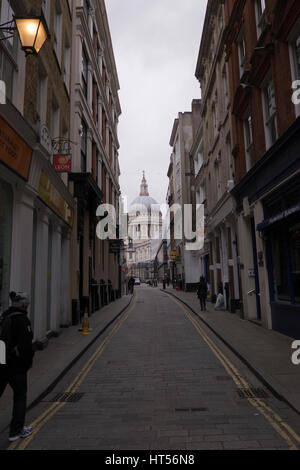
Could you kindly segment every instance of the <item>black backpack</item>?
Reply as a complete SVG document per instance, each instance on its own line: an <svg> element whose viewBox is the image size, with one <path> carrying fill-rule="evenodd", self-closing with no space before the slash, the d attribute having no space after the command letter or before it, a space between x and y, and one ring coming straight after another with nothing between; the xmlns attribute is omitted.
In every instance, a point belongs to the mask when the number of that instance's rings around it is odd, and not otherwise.
<svg viewBox="0 0 300 470"><path fill-rule="evenodd" d="M6 313L8 312L4 312L0 317L0 341L4 342L6 350L6 362L9 357L13 354L14 350L15 349L13 344L12 343L12 318L20 315L24 315L24 313L22 312L13 312L9 314Z"/></svg>

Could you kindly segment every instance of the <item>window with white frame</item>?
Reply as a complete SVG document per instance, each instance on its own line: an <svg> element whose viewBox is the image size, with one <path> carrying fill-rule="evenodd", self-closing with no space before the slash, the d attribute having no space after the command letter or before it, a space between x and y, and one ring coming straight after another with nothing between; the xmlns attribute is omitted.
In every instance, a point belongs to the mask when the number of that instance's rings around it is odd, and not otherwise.
<svg viewBox="0 0 300 470"><path fill-rule="evenodd" d="M265 123L266 137L266 143L267 149L271 147L274 144L278 137L277 132L277 125L276 108L275 93L273 80L271 78L265 85L262 90L263 94L264 108Z"/></svg>
<svg viewBox="0 0 300 470"><path fill-rule="evenodd" d="M265 21L265 17L266 1L264 0L256 0L255 5L256 14L256 18L257 30L258 38L260 37L265 27L266 22Z"/></svg>
<svg viewBox="0 0 300 470"><path fill-rule="evenodd" d="M245 71L246 59L246 51L244 37L243 31L241 30L239 35L237 44L238 48L238 52L240 71L240 78L242 77Z"/></svg>
<svg viewBox="0 0 300 470"><path fill-rule="evenodd" d="M244 126L245 149L246 155L246 168L247 172L251 169L254 163L253 141L252 118L249 109L245 117L243 122Z"/></svg>

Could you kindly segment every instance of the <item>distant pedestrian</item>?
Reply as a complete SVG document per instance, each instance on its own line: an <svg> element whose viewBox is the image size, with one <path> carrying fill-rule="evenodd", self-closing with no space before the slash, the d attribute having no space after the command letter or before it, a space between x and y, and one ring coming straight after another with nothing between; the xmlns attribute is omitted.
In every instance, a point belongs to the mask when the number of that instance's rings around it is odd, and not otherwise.
<svg viewBox="0 0 300 470"><path fill-rule="evenodd" d="M197 295L200 301L201 311L206 311L206 302L208 290L206 281L204 277L202 276L201 276L197 291Z"/></svg>
<svg viewBox="0 0 300 470"><path fill-rule="evenodd" d="M165 291L166 287L166 279L163 279L163 288Z"/></svg>
<svg viewBox="0 0 300 470"><path fill-rule="evenodd" d="M129 292L132 296L134 292L135 279L132 276L129 280L128 285Z"/></svg>
<svg viewBox="0 0 300 470"><path fill-rule="evenodd" d="M32 434L33 428L24 426L25 422L27 395L27 372L32 366L32 362L34 353L32 344L33 336L30 321L27 316L27 310L30 302L27 294L11 292L10 295L11 303L11 307L1 315L0 336L6 347L6 364L0 366L0 397L2 396L8 383L13 390L13 414L10 428L9 441L13 442L20 438L25 438Z"/></svg>

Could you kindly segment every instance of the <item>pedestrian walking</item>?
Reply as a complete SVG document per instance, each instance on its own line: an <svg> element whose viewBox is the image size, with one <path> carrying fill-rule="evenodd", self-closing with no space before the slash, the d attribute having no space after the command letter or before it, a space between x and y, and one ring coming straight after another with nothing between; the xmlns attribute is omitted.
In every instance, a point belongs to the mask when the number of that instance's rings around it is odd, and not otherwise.
<svg viewBox="0 0 300 470"><path fill-rule="evenodd" d="M197 295L200 301L201 311L206 311L206 302L208 290L206 281L204 277L205 276L201 276L197 291Z"/></svg>
<svg viewBox="0 0 300 470"><path fill-rule="evenodd" d="M129 291L132 296L134 292L135 279L132 276L129 280L128 285Z"/></svg>
<svg viewBox="0 0 300 470"><path fill-rule="evenodd" d="M166 287L166 279L163 279L163 288L165 291Z"/></svg>
<svg viewBox="0 0 300 470"><path fill-rule="evenodd" d="M25 421L27 396L27 372L32 366L32 362L34 354L32 342L33 336L30 321L27 316L27 310L30 303L26 293L20 293L10 292L11 307L2 314L0 326L0 340L5 342L6 350L6 364L0 366L0 398L9 384L13 391L13 414L10 426L9 441L13 442L20 438L25 438L32 434L33 429L24 425Z"/></svg>

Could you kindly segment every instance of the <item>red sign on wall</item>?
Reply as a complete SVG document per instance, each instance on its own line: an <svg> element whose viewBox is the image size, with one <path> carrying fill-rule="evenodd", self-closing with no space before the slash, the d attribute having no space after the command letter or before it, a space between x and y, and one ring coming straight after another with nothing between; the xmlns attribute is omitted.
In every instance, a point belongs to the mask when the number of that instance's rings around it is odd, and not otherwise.
<svg viewBox="0 0 300 470"><path fill-rule="evenodd" d="M53 165L56 172L71 172L71 154L55 154L57 155L53 155Z"/></svg>

